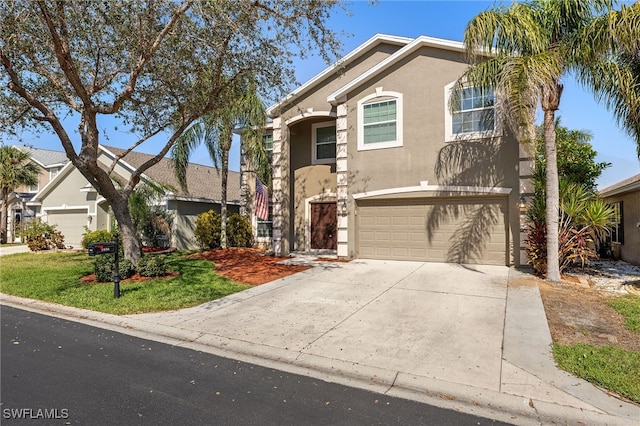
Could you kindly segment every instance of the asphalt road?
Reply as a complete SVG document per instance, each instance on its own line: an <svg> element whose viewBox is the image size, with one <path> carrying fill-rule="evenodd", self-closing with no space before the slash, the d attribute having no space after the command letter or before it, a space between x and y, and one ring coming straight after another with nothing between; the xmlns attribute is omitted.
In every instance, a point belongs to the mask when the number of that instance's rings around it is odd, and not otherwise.
<svg viewBox="0 0 640 426"><path fill-rule="evenodd" d="M472 425L505 424L490 420L402 399L395 398L249 364L204 353L142 339L73 322L3 306L0 311L1 329L1 423L5 425L20 424L151 425Z"/></svg>

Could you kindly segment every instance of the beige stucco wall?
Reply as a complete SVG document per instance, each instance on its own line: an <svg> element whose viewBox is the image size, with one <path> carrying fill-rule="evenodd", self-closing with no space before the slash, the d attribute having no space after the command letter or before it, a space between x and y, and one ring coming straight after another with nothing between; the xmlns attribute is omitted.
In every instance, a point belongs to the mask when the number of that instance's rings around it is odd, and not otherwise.
<svg viewBox="0 0 640 426"><path fill-rule="evenodd" d="M196 249L198 246L194 238L194 232L197 215L212 210L220 213L220 205L193 201L173 200L167 201L167 210L173 217L171 242L171 246L180 249ZM228 214L238 213L240 207L236 205L227 205Z"/></svg>
<svg viewBox="0 0 640 426"><path fill-rule="evenodd" d="M311 109L315 112L322 111L328 111L332 109L331 105L326 102L327 96L337 90L369 69L394 53L402 47L384 43L379 45L356 60L345 66L337 68L334 72L320 82L317 88L297 98L294 103L284 106L281 115L285 121L289 120L302 114L307 115L311 115L308 110Z"/></svg>
<svg viewBox="0 0 640 426"><path fill-rule="evenodd" d="M96 207L97 193L94 191L81 191L88 183L85 177L75 168L70 168L65 171L65 176L61 179L57 180L54 184L48 188L42 199L41 211L43 216L47 215L47 210L54 209L61 211L68 209L86 208L88 214L96 214ZM91 229L95 228L95 224L91 227Z"/></svg>
<svg viewBox="0 0 640 426"><path fill-rule="evenodd" d="M620 245L620 253L622 260L635 265L640 265L640 191L635 191L628 193L604 198L604 202L611 203L622 201L623 205L623 213L624 243Z"/></svg>

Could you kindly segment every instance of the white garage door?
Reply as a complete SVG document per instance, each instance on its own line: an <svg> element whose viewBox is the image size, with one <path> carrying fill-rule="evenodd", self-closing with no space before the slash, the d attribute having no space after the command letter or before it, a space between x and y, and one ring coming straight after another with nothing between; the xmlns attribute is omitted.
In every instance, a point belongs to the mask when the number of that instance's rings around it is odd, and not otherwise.
<svg viewBox="0 0 640 426"><path fill-rule="evenodd" d="M47 212L47 223L57 225L56 229L64 235L64 242L65 246L72 246L75 248L81 248L82 235L85 231L83 227L87 225L87 219L88 213L86 209L68 209L70 210L50 211Z"/></svg>
<svg viewBox="0 0 640 426"><path fill-rule="evenodd" d="M358 201L357 221L358 255L362 258L484 264L507 265L508 251L507 198L424 198L417 199Z"/></svg>

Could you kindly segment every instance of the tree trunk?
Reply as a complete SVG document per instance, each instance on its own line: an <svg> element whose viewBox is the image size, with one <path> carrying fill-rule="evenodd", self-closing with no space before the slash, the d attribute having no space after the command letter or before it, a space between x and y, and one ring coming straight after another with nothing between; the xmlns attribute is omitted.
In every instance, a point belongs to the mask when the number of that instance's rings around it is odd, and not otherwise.
<svg viewBox="0 0 640 426"><path fill-rule="evenodd" d="M228 247L227 228L227 194L228 172L229 153L231 145L231 140L229 140L227 144L222 147L221 170L221 248L225 249Z"/></svg>
<svg viewBox="0 0 640 426"><path fill-rule="evenodd" d="M546 222L547 238L546 244L547 252L547 264L546 279L552 281L557 282L561 280L559 268L559 182L557 162L556 132L555 129L555 112L558 108L562 89L562 85L556 84L554 88L543 93L542 106L544 113L544 135L546 170L546 213L545 218Z"/></svg>
<svg viewBox="0 0 640 426"><path fill-rule="evenodd" d="M117 221L125 258L131 260L136 266L141 256L141 250L140 245L134 225L130 213L127 199L121 198L109 201Z"/></svg>
<svg viewBox="0 0 640 426"><path fill-rule="evenodd" d="M3 190L2 197L2 201L1 199L2 204L0 208L1 221L0 226L0 243L4 244L7 243L8 216L8 205L7 207L8 197Z"/></svg>

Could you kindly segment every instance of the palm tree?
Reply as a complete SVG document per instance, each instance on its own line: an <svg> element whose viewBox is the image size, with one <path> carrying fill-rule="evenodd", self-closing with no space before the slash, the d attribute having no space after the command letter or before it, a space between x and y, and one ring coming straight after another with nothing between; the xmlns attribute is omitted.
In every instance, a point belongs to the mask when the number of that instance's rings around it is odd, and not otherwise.
<svg viewBox="0 0 640 426"><path fill-rule="evenodd" d="M577 75L579 80L595 93L601 93L603 87L594 85L595 79L588 77L598 69L614 70L615 62L610 60L622 42L617 32L625 33L624 40L631 40L633 33L638 40L640 28L631 18L607 20L611 25L597 25L602 34L594 38L594 22L615 13L612 0L533 0L526 3L515 3L507 7L496 7L481 13L470 21L465 31L464 43L473 63L455 85L452 105L455 105L455 94L467 85L479 87L492 87L503 100L502 110L507 123L522 142L532 142L534 134L534 118L538 105L542 108L546 167L546 193L547 261L546 278L552 281L560 281L559 256L559 184L556 149L555 113L559 108L563 87L562 79L570 73ZM637 7L624 9L625 16L639 13Z"/></svg>
<svg viewBox="0 0 640 426"><path fill-rule="evenodd" d="M30 161L30 155L26 152L14 147L3 145L0 148L0 194L1 210L0 214L2 218L0 226L0 242L7 243L8 213L8 206L7 206L9 194L21 185L36 185L38 182L39 171L37 166Z"/></svg>
<svg viewBox="0 0 640 426"><path fill-rule="evenodd" d="M617 121L637 143L637 153L640 160L640 38L637 33L640 26L640 2L635 2L628 6L622 5L620 9L595 18L587 30L586 37L592 40L596 47L590 51L585 51L584 55L593 55L610 48L613 54L613 58L607 58L603 61L593 61L589 58L584 62L593 63L594 67L586 72L578 74L578 78L587 85L595 89L597 99L605 104L609 109L613 110Z"/></svg>
<svg viewBox="0 0 640 426"><path fill-rule="evenodd" d="M215 166L220 169L221 177L221 248L227 248L227 196L229 161L229 155L232 144L234 130L239 128L243 130L243 145L249 157L262 159L261 164L267 158L262 143L263 127L266 120L266 111L264 105L257 92L256 82L250 77L236 81L232 86L234 93L227 99L233 99L212 114L208 115L190 127L178 140L172 150L172 157L174 165L175 175L183 190L188 193L186 178L189 157L195 148L201 145L205 146Z"/></svg>

